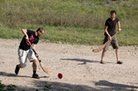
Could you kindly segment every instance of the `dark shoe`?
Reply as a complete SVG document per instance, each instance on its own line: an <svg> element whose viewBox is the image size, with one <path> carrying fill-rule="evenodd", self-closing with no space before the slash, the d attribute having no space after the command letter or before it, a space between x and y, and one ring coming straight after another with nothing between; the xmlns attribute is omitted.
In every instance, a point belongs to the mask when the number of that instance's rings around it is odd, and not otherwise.
<svg viewBox="0 0 138 91"><path fill-rule="evenodd" d="M117 64L123 64L123 62L119 61L117 61Z"/></svg>
<svg viewBox="0 0 138 91"><path fill-rule="evenodd" d="M39 75L37 74L33 74L32 77L33 78L39 79Z"/></svg>
<svg viewBox="0 0 138 91"><path fill-rule="evenodd" d="M105 64L105 62L101 61L100 62L101 64Z"/></svg>
<svg viewBox="0 0 138 91"><path fill-rule="evenodd" d="M18 75L20 69L18 65L16 65L15 72L16 75Z"/></svg>

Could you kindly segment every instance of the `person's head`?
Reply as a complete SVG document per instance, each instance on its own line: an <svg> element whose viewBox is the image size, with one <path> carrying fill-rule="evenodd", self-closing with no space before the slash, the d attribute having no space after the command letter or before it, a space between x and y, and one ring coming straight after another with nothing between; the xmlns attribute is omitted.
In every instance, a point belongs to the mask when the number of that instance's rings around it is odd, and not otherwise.
<svg viewBox="0 0 138 91"><path fill-rule="evenodd" d="M115 18L117 13L115 10L111 10L110 12L111 18Z"/></svg>
<svg viewBox="0 0 138 91"><path fill-rule="evenodd" d="M45 31L44 28L40 27L35 31L37 32L37 36L42 36L43 35Z"/></svg>

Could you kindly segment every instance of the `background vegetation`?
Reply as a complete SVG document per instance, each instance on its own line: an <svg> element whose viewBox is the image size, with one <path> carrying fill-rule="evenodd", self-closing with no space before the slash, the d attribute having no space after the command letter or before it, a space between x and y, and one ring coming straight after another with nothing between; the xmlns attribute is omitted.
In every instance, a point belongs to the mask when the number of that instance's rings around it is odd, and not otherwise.
<svg viewBox="0 0 138 91"><path fill-rule="evenodd" d="M51 42L71 43L72 44L98 45L101 44L104 36L103 37L104 30L103 32L104 24L105 20L110 16L109 14L110 10L114 10L113 9L117 11L118 18L120 19L122 27L122 32L123 33L118 36L120 44L121 45L138 45L138 21L137 23L138 17L138 1L136 0L0 0L0 38L11 38L9 39L16 38L21 39L23 35L22 35L20 31L22 28L26 28L35 30L40 26L44 27L47 30L45 35L42 38Z"/></svg>
<svg viewBox="0 0 138 91"><path fill-rule="evenodd" d="M10 85L6 85L1 82L1 79L0 81L0 91L18 91L20 89L16 86L11 84ZM53 91L53 89L51 85L47 83L45 83L43 88L44 89L40 91ZM35 91L39 91L37 88ZM23 90L21 91L25 91L27 90Z"/></svg>

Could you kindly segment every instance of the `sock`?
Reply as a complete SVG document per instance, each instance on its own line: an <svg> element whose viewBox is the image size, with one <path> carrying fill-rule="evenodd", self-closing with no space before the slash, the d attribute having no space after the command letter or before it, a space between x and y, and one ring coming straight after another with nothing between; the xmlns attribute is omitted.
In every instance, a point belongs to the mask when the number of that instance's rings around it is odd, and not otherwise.
<svg viewBox="0 0 138 91"><path fill-rule="evenodd" d="M36 74L36 71L33 71L33 74Z"/></svg>

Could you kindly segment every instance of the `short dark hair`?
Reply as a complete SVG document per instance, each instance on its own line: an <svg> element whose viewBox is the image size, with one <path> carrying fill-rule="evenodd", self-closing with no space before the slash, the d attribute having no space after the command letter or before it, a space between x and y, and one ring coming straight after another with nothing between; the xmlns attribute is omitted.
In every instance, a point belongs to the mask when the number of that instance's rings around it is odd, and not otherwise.
<svg viewBox="0 0 138 91"><path fill-rule="evenodd" d="M44 28L40 27L35 31L39 32L37 31L42 31L43 30L44 32Z"/></svg>
<svg viewBox="0 0 138 91"><path fill-rule="evenodd" d="M111 14L115 13L116 14L118 13L114 10L111 10L110 13Z"/></svg>

